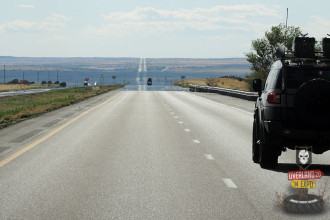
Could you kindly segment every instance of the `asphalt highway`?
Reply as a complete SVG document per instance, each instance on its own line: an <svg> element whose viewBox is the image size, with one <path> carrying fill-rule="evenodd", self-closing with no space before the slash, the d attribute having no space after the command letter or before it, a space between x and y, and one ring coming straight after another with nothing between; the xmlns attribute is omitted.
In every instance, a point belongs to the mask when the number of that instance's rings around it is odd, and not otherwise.
<svg viewBox="0 0 330 220"><path fill-rule="evenodd" d="M330 219L330 213L327 205L322 213L315 215L299 215L287 214L280 206L276 206L276 194L291 194L296 193L289 184L287 172L291 170L297 170L294 151L286 151L279 159L279 168L275 170L261 169L259 165L252 162L251 155L252 129L254 102L213 94L200 94L181 91L115 91L95 97L71 106L63 108L0 130L0 219ZM318 195L318 189L329 181L330 170L329 161L329 152L322 155L313 155L313 164L309 169L321 169L326 175L315 183L317 189L309 191Z"/></svg>

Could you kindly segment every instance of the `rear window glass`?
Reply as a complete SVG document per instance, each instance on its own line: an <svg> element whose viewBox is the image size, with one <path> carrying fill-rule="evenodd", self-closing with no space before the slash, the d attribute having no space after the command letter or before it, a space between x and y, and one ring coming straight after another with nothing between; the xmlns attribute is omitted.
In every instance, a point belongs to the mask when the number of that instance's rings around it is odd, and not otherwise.
<svg viewBox="0 0 330 220"><path fill-rule="evenodd" d="M265 85L265 89L266 91L270 89L281 89L281 84L282 78L281 69L275 69L275 68L270 71L272 72L270 72Z"/></svg>
<svg viewBox="0 0 330 220"><path fill-rule="evenodd" d="M287 88L291 88L296 89L300 87L303 83L311 80L317 78L321 78L330 81L330 70L328 69L315 69L310 68L306 69L300 68L291 68L287 70Z"/></svg>

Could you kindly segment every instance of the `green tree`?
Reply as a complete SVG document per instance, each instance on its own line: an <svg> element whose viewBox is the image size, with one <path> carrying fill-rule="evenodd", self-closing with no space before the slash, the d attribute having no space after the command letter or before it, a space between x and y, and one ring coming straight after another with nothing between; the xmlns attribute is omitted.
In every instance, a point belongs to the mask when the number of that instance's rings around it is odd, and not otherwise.
<svg viewBox="0 0 330 220"><path fill-rule="evenodd" d="M276 26L272 26L270 31L266 31L264 37L259 39L253 40L251 46L251 52L245 54L247 60L251 65L251 70L252 72L248 79L249 84L252 89L252 80L255 78L261 78L263 82L265 82L272 64L276 59L274 55L276 50L279 46L284 46L289 49L293 48L292 47L293 39L297 36L301 36L302 32L299 27L290 26L286 28L284 24L280 24Z"/></svg>

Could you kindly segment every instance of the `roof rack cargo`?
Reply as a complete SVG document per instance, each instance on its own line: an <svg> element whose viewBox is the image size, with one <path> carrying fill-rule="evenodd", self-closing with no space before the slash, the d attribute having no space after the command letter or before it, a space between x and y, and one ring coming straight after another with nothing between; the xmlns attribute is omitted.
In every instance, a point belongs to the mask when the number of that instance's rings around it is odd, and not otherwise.
<svg viewBox="0 0 330 220"><path fill-rule="evenodd" d="M304 37L295 37L293 41L292 48L292 50L287 50L284 46L280 46L277 50L275 54L275 56L283 61L289 60L291 62L289 63L311 64L317 64L321 63L330 64L330 38L323 38L322 42L322 46L323 52L316 52L315 49L315 38L313 38L302 36Z"/></svg>

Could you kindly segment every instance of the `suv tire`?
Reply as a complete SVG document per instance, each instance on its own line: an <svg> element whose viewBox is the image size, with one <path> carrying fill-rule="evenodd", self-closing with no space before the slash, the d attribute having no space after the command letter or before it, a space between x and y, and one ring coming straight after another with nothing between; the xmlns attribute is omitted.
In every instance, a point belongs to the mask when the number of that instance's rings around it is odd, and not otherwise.
<svg viewBox="0 0 330 220"><path fill-rule="evenodd" d="M284 199L284 208L286 212L297 214L309 214L322 212L324 206L324 202L322 198L318 196L314 195L308 195L308 200L302 200L304 201L299 200L299 196L298 194L296 195L292 195Z"/></svg>
<svg viewBox="0 0 330 220"><path fill-rule="evenodd" d="M274 147L271 144L267 143L266 136L266 132L264 127L260 125L259 134L260 139L259 150L259 163L262 168L276 168L278 164L278 154Z"/></svg>
<svg viewBox="0 0 330 220"><path fill-rule="evenodd" d="M260 138L259 137L258 132L256 119L254 119L253 126L253 131L252 148L252 159L254 163L259 163L259 157L260 159L259 152L259 144L258 142Z"/></svg>

